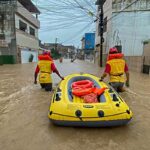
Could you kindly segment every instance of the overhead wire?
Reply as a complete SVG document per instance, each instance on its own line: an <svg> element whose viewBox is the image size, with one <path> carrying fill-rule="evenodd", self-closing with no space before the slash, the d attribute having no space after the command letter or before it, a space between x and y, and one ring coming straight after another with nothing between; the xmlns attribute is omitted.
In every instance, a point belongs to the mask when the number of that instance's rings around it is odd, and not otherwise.
<svg viewBox="0 0 150 150"><path fill-rule="evenodd" d="M65 1L68 3L69 2L69 4L73 5L74 8L76 6L76 8L79 8L87 13L90 12L89 9L84 8L81 4L82 3L78 3L80 2L76 0L73 1L78 5L76 5L72 2L68 1ZM117 14L108 19L107 22L108 22L119 15L119 14L131 6L139 0L135 0L135 1L128 5L123 9L122 10L117 12ZM110 10L109 9L109 7L106 11L105 9L105 13ZM86 1L86 0L83 1L88 4ZM96 14L95 12L94 16L97 17L95 14ZM56 19L56 21L55 24L57 21ZM82 20L82 17L81 18ZM65 21L64 20L64 22L65 22ZM69 25L68 26L69 28ZM67 26L66 25L66 27L67 27ZM72 38L71 37L71 39L72 39Z"/></svg>
<svg viewBox="0 0 150 150"><path fill-rule="evenodd" d="M41 18L42 22L44 22L45 23L43 27L45 28L40 30L42 31L55 30L63 28L66 29L78 24L82 22L84 23L88 23L89 22L85 20L87 20L90 18L90 20L94 20L94 16L95 18L97 17L95 11L92 13L94 14L93 16L89 16L89 14L87 13L91 12L93 11L94 5L92 5L92 7L90 7L90 3L91 5L93 1L91 0L81 0L83 1L75 0L54 0L49 0L45 1L50 5L44 5L38 4L38 1L41 2L40 0L33 0L35 1L38 8L40 8L40 10L44 11L45 15L42 15L43 18ZM138 1L140 0L136 0L130 4L122 10L117 12L117 14L108 19L107 22L119 15L119 14ZM73 11L77 12L75 11L78 10L79 14L81 13L82 15L79 15L79 16L73 13ZM89 6L88 8L84 7L83 3L84 1L84 4L88 4L85 6ZM51 15L54 15L54 18L51 18ZM67 11L70 10L70 11L68 14ZM91 8L92 9L92 11L90 9ZM47 18L46 19L46 20L43 19ZM109 10L108 8L107 11Z"/></svg>
<svg viewBox="0 0 150 150"><path fill-rule="evenodd" d="M66 40L61 43L65 43L75 38L76 38L76 36L81 36L88 27L89 29L89 26L93 24L93 22L89 22L87 25L82 28L77 32ZM82 37L80 37L80 38L81 38Z"/></svg>
<svg viewBox="0 0 150 150"><path fill-rule="evenodd" d="M84 28L83 28L74 34L74 35L63 41L63 43L71 40L71 41L75 39L77 36L79 37L83 31L84 31L91 28L89 27L93 24L94 24L94 18L92 17L96 17L91 15L92 14L97 14L95 13L96 7L94 10L95 4L92 6L91 7L91 2L87 2L86 0L82 0L82 2L78 0L55 0L56 1L50 0L46 0L48 1L46 2L51 4L48 6L44 4L45 5L39 5L37 1L36 2L38 8L43 11L45 15L42 15L41 21L45 24L42 26L41 32L51 31L65 29L65 30L71 28L75 27L75 26L79 28L79 26L84 26ZM89 21L93 23L88 24ZM85 7L86 6L88 7ZM52 16L54 17L51 17Z"/></svg>
<svg viewBox="0 0 150 150"><path fill-rule="evenodd" d="M121 10L116 12L117 14L108 19L107 22L108 22L113 19L113 18L118 16L120 13L124 12L124 10L128 9L130 7L134 4L140 0L136 0L134 1Z"/></svg>

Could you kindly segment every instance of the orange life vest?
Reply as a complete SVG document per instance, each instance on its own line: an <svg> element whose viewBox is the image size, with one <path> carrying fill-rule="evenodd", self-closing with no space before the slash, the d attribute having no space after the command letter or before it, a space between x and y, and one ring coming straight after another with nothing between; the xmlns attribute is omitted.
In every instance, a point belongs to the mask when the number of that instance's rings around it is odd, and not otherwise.
<svg viewBox="0 0 150 150"><path fill-rule="evenodd" d="M97 95L102 95L107 88L105 87L101 88L95 88L93 89L93 93L95 93Z"/></svg>
<svg viewBox="0 0 150 150"><path fill-rule="evenodd" d="M81 97L79 96L82 96L87 95L93 92L93 88L86 88L80 87L76 87L72 89L72 91L73 95Z"/></svg>
<svg viewBox="0 0 150 150"><path fill-rule="evenodd" d="M53 59L48 55L42 55L42 54L38 56L38 60L48 60L53 61Z"/></svg>
<svg viewBox="0 0 150 150"><path fill-rule="evenodd" d="M107 60L115 59L119 59L123 58L124 54L120 53L115 53L117 54L109 54Z"/></svg>

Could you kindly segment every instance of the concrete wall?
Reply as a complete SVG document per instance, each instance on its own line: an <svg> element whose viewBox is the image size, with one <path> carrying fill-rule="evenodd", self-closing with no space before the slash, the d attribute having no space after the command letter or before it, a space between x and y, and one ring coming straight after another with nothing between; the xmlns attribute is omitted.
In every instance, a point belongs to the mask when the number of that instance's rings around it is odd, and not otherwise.
<svg viewBox="0 0 150 150"><path fill-rule="evenodd" d="M34 55L33 60L32 62L37 62L38 60L38 52L36 51L30 51L27 49L22 49L21 52L21 63L29 63L29 58L32 53L33 57Z"/></svg>
<svg viewBox="0 0 150 150"><path fill-rule="evenodd" d="M39 20L38 20L26 9L18 2L17 3L17 9L16 13L17 13L23 17L23 18L27 20L33 25L38 28L40 28L40 24Z"/></svg>
<svg viewBox="0 0 150 150"><path fill-rule="evenodd" d="M27 24L27 28L26 33L28 33L29 35L30 31L30 27L32 27L35 31L35 37L38 38L38 28L34 27L31 23L28 22L30 21L27 21L23 18L20 16L16 14L15 15L15 26L18 30L19 28L19 20L26 24Z"/></svg>
<svg viewBox="0 0 150 150"><path fill-rule="evenodd" d="M147 11L136 11L134 12L123 12L119 14L115 13L112 15L117 15L112 21L112 36L110 37L112 41L112 44L110 45L116 45L116 43L122 44L123 52L126 56L142 56L143 52L143 41L150 39L150 22L149 17L150 19L150 13ZM115 34L116 33L118 34Z"/></svg>
<svg viewBox="0 0 150 150"><path fill-rule="evenodd" d="M143 66L143 57L141 56L133 56L135 57L131 56L126 56L125 58L127 63L129 67L129 72L130 70L133 71L138 72L142 72Z"/></svg>
<svg viewBox="0 0 150 150"><path fill-rule="evenodd" d="M104 44L104 53L107 53L110 47L111 40L110 39L111 34L112 30L112 18L111 20L112 16L112 0L106 0L105 4L104 5L104 18L107 17L107 30L104 34L104 38L105 40L103 46Z"/></svg>
<svg viewBox="0 0 150 150"><path fill-rule="evenodd" d="M146 44L144 46L143 56L144 58L144 65L149 65L150 67L150 43Z"/></svg>
<svg viewBox="0 0 150 150"><path fill-rule="evenodd" d="M141 10L149 10L150 8L150 1L148 0L138 0L137 2L131 5L131 6L124 10L125 11ZM113 11L119 11L123 9L132 3L136 1L134 0L113 0Z"/></svg>
<svg viewBox="0 0 150 150"><path fill-rule="evenodd" d="M150 56L150 43L146 44L145 43L144 48L143 55L146 56Z"/></svg>
<svg viewBox="0 0 150 150"><path fill-rule="evenodd" d="M38 32L38 30L39 25L38 24L39 21L33 16L31 16L33 15L24 8L23 7L19 8L19 13L23 13L24 10L24 16L18 15L20 14L15 14L15 18L16 34L16 38L17 46L22 47L33 49L38 49L39 47ZM19 20L27 24L27 30L25 32L20 30L19 29ZM31 35L30 34L30 29L28 28L32 27L35 31L35 36ZM18 3L19 6L22 4ZM34 23L34 25L31 22L33 21ZM36 27L34 26L38 26ZM27 18L28 17L30 18ZM30 20L27 20L28 19ZM32 21L31 20L32 18Z"/></svg>
<svg viewBox="0 0 150 150"><path fill-rule="evenodd" d="M16 61L16 46L15 29L14 15L15 7L15 3L13 1L9 1L5 2L6 1L0 1L0 14L4 16L1 18L5 19L1 22L0 27L0 35L1 33L0 40L0 54L2 55L9 56L9 55L13 56Z"/></svg>
<svg viewBox="0 0 150 150"><path fill-rule="evenodd" d="M105 42L104 45L104 53L106 52L107 53L109 48L116 45L122 45L123 51L126 57L127 62L130 70L137 72L141 72L142 71L144 62L150 62L150 58L146 56L144 58L143 55L143 42L148 40L149 38L150 40L150 22L149 17L150 19L150 15L149 11L145 11L150 8L150 1L146 0L140 1L128 9L123 12L117 12L124 8L130 3L134 1L134 0L131 1L127 0L113 0L113 5L112 4L112 0L107 0L105 5L104 6L104 19L106 15L108 18L107 29L108 29L106 33L104 33ZM98 36L98 23L97 21L96 28L96 44L98 44L100 40ZM144 49L146 49L145 51L145 55L149 54L150 50L149 51L150 45L146 45ZM95 62L99 64L99 52L97 52L97 54L95 58ZM106 55L103 55L103 67L105 62L106 58ZM99 51L100 47L96 47L96 50ZM134 10L139 10L137 11L132 11ZM115 1L116 5L114 5Z"/></svg>
<svg viewBox="0 0 150 150"><path fill-rule="evenodd" d="M29 35L29 34L19 30L16 30L16 38L17 46L22 47L26 47L32 49L37 49L38 51L39 47L39 40L33 36Z"/></svg>

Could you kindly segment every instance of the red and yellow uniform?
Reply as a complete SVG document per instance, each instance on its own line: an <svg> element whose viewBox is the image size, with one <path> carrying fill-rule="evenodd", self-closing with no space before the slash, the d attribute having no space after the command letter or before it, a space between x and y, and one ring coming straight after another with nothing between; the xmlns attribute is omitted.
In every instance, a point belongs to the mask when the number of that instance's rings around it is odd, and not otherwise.
<svg viewBox="0 0 150 150"><path fill-rule="evenodd" d="M124 59L123 58L124 55L122 53L118 53L118 50L114 47L112 48L110 48L109 53L107 60L107 61L104 73L103 74L101 77L100 81L104 81L103 80L107 75L108 74L109 74L110 80L110 84L116 91L121 92L125 91L124 87L123 89L124 83L126 83L126 86L129 87L129 76L128 67ZM125 80L125 76L126 74L126 78Z"/></svg>
<svg viewBox="0 0 150 150"><path fill-rule="evenodd" d="M106 74L107 72L110 76L110 82L123 82L124 84L125 80L124 73L128 71L128 69L127 65L123 59L110 59L112 60L108 60L106 65L105 72Z"/></svg>
<svg viewBox="0 0 150 150"><path fill-rule="evenodd" d="M52 78L51 76L52 72L56 73L63 81L64 77L62 77L57 69L54 64L53 60L50 55L51 54L42 54L44 55L39 55L38 58L39 60L35 71L34 78L34 84L37 84L37 77L39 72L39 81L42 88L45 88L46 91L51 91L52 89Z"/></svg>
<svg viewBox="0 0 150 150"><path fill-rule="evenodd" d="M42 57L39 61L35 71L36 74L40 73L39 74L39 82L42 83L52 83L52 80L51 73L56 70L56 68L52 60L47 60L49 59L42 60Z"/></svg>

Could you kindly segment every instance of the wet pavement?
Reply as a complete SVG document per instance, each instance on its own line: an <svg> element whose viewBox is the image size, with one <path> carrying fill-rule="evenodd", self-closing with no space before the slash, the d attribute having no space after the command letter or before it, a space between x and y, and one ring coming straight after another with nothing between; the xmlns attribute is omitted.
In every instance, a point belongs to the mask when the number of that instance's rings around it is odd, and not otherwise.
<svg viewBox="0 0 150 150"><path fill-rule="evenodd" d="M43 90L41 90L39 85L33 85L33 77L34 71L36 64L32 62L31 64L15 65L6 65L0 66L0 150L62 150L77 150L75 149L84 150L150 150L150 121L149 117L150 113L150 76L133 72L130 73L130 87L127 92L121 93L121 95L130 107L134 114L132 121L126 126L111 128L86 128L64 127L58 127L51 124L47 116L49 108L50 101L52 94ZM56 62L56 66L60 71L63 76L73 73L82 72L91 73L99 77L103 70L93 64L77 60L71 64L70 60L66 60L62 63ZM60 81L59 77L53 73L54 85Z"/></svg>

